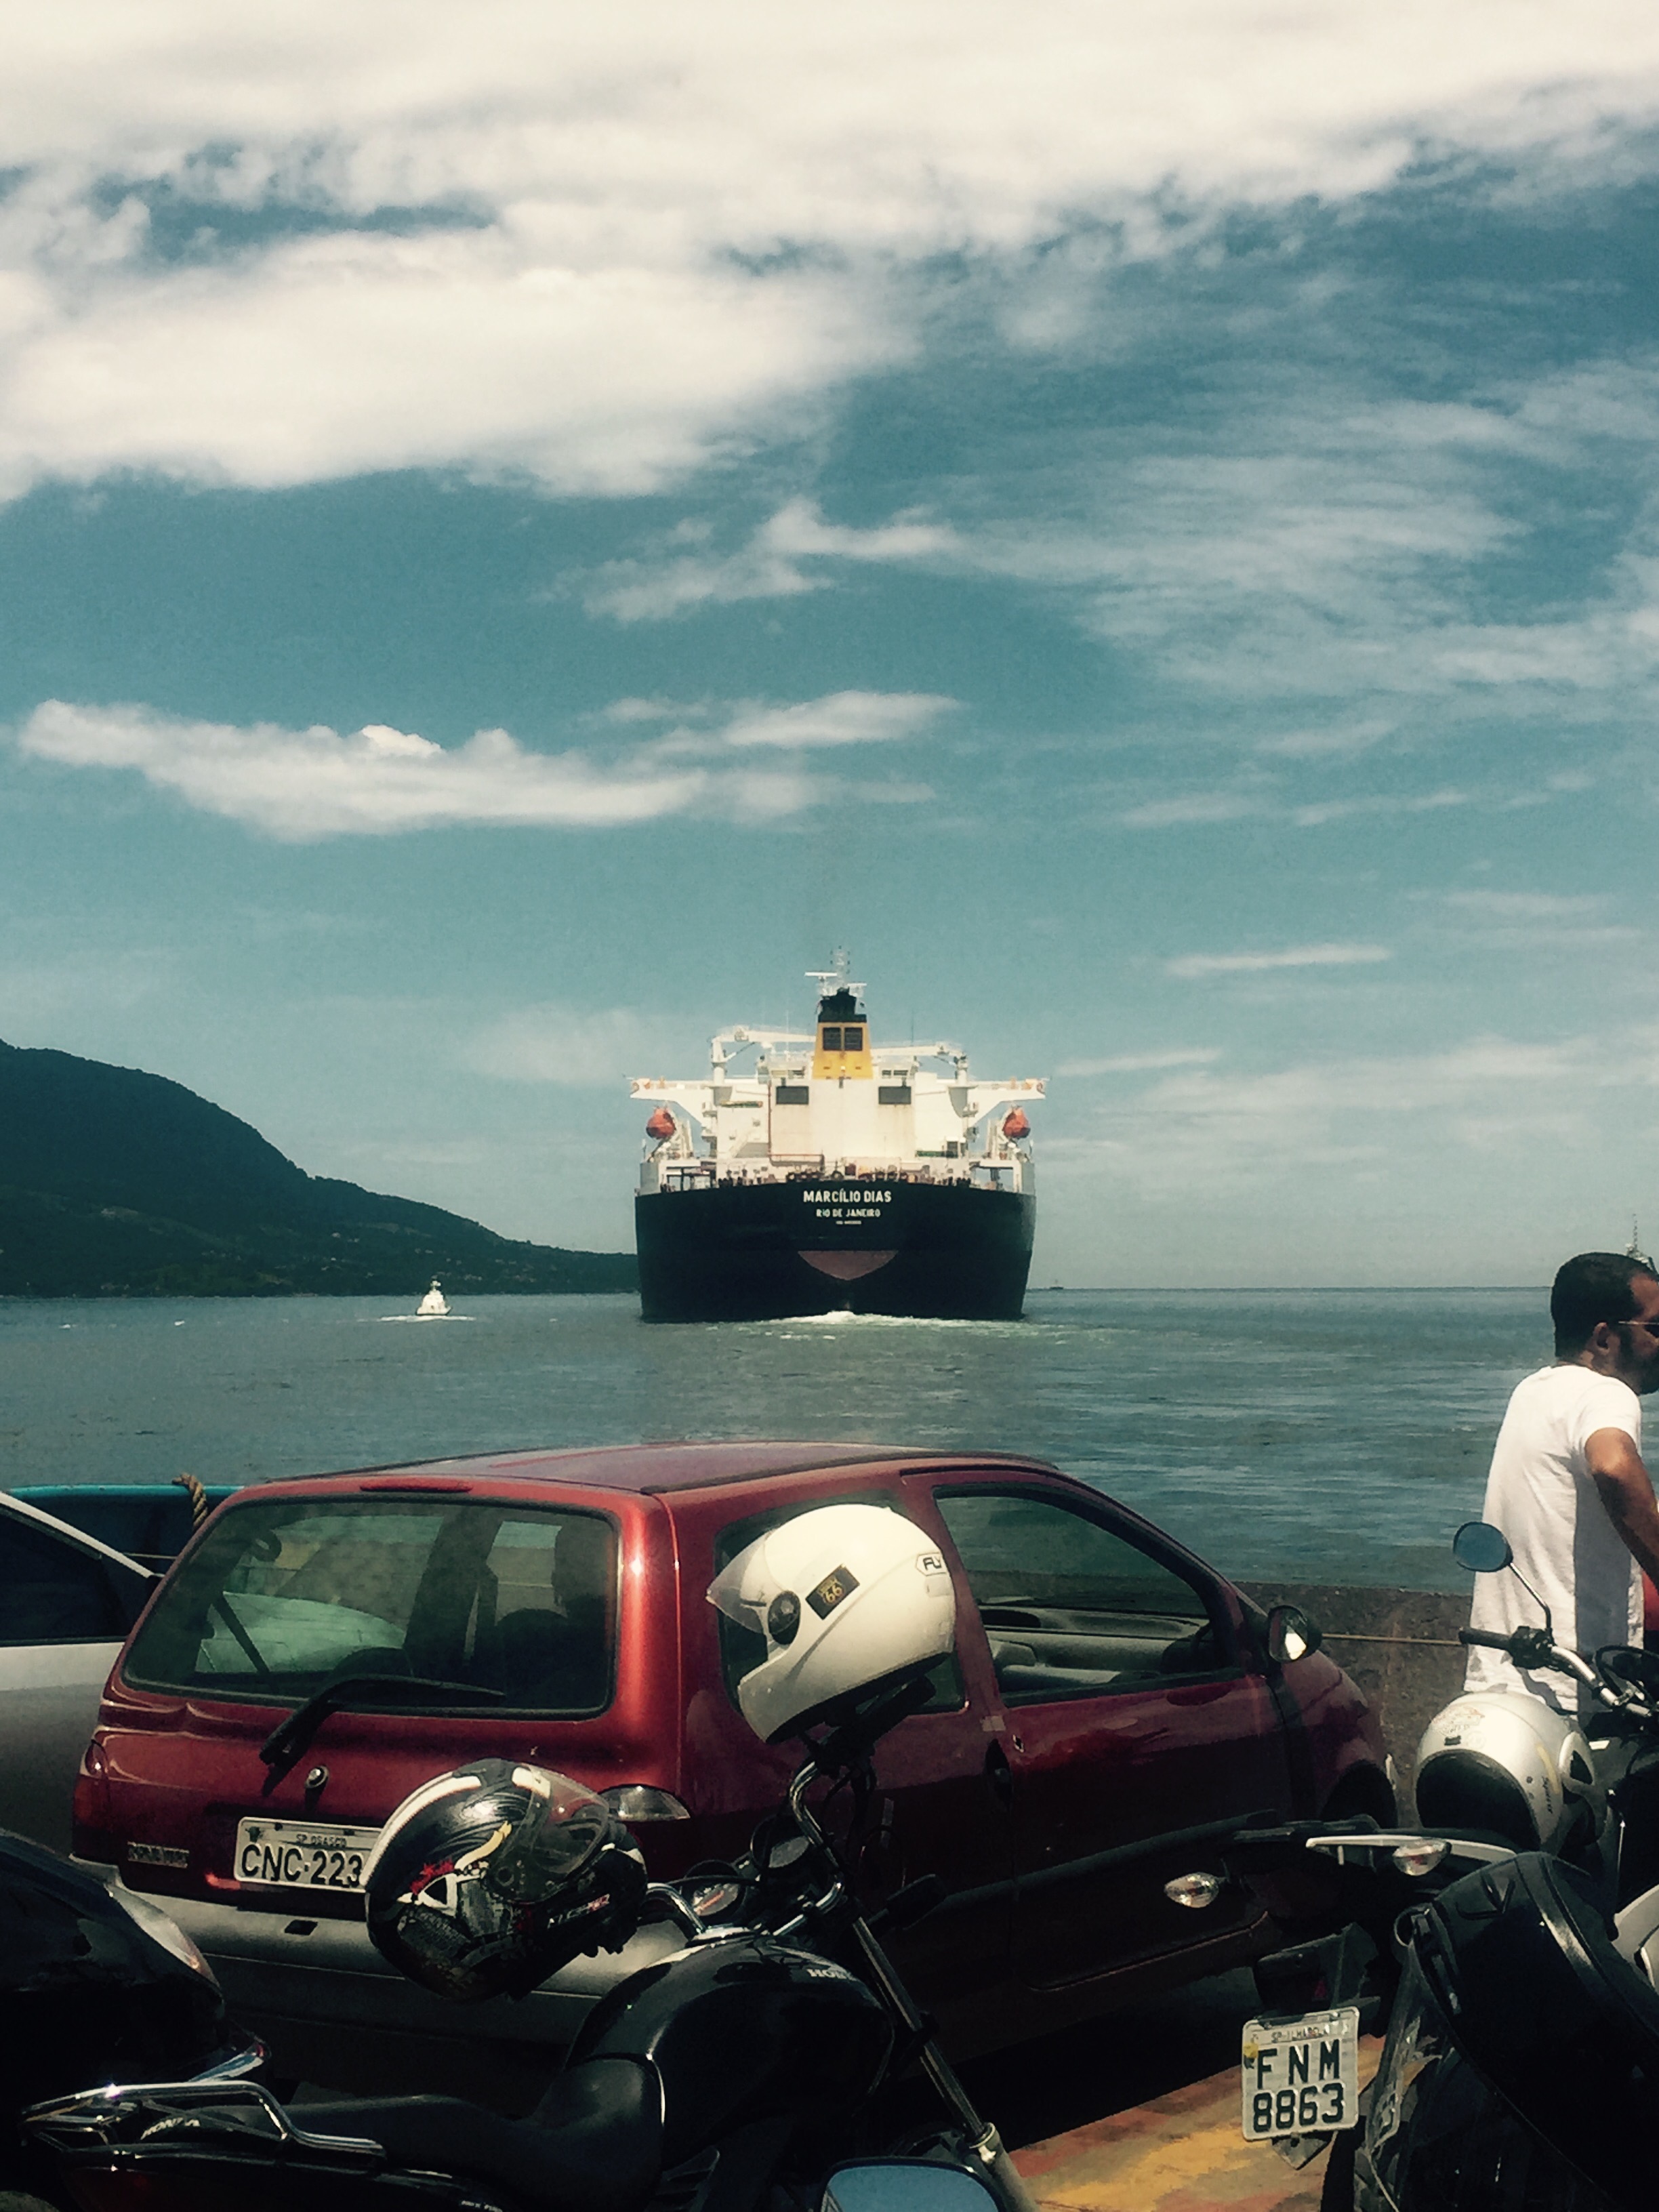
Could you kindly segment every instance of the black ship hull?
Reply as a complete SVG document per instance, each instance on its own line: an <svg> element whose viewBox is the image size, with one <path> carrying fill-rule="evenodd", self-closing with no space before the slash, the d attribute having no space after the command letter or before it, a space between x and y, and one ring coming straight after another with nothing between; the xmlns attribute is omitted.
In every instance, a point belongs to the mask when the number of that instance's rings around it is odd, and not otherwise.
<svg viewBox="0 0 1659 2212"><path fill-rule="evenodd" d="M938 1319L1006 1320L1021 1316L1036 1224L1034 1196L953 1182L931 1183L878 1177L864 1182L720 1182L639 1194L635 1204L643 1317L649 1321L693 1322L775 1319L836 1311Z"/></svg>

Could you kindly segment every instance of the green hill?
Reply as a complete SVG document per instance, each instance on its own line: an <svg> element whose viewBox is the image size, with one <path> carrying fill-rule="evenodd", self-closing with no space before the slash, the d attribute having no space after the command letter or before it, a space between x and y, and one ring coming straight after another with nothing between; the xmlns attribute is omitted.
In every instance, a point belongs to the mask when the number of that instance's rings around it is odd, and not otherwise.
<svg viewBox="0 0 1659 2212"><path fill-rule="evenodd" d="M306 1174L247 1124L167 1079L52 1051L0 1045L0 1296L238 1295L303 1292L413 1297L436 1274L450 1292L629 1291L638 1287L634 1255L571 1251L508 1239L442 1209Z"/></svg>

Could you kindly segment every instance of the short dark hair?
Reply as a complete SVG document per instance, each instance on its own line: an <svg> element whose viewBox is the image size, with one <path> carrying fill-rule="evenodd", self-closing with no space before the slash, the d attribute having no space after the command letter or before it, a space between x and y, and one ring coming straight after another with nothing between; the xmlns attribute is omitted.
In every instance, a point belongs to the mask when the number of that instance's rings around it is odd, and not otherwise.
<svg viewBox="0 0 1659 2212"><path fill-rule="evenodd" d="M1596 1326L1604 1322L1615 1325L1633 1318L1637 1304L1632 1285L1638 1279L1655 1279L1651 1263L1631 1255L1591 1251L1571 1257L1559 1270L1553 1286L1550 1308L1555 1334L1555 1349L1558 1358L1571 1358L1584 1349Z"/></svg>

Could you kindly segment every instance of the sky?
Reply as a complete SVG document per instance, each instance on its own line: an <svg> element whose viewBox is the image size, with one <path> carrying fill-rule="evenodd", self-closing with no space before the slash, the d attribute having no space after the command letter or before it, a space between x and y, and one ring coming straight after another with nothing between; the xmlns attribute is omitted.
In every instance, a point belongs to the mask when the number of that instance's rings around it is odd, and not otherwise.
<svg viewBox="0 0 1659 2212"><path fill-rule="evenodd" d="M628 1077L699 1075L714 1030L810 1018L808 971L848 945L878 1039L959 1040L980 1077L1042 1076L1036 1281L1102 1285L1531 1283L1571 1250L1659 1238L1659 1006L1654 853L1659 804L1659 14L1620 0L1319 0L759 3L265 0L70 0L9 25L0 115L0 1037L163 1073L249 1120L299 1163L562 1245L624 1249L643 1123Z"/></svg>

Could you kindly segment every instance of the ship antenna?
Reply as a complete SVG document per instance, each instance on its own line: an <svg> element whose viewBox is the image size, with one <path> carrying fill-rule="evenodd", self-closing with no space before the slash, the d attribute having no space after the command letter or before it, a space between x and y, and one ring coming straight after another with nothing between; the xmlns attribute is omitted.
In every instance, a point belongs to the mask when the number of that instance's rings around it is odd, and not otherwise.
<svg viewBox="0 0 1659 2212"><path fill-rule="evenodd" d="M816 981L821 987L820 995L829 995L833 990L851 989L856 993L864 988L851 979L851 953L846 947L836 947L832 952L831 968L827 970L805 971L809 980Z"/></svg>

